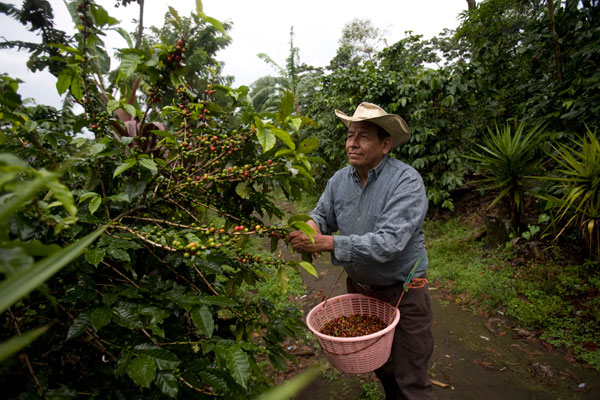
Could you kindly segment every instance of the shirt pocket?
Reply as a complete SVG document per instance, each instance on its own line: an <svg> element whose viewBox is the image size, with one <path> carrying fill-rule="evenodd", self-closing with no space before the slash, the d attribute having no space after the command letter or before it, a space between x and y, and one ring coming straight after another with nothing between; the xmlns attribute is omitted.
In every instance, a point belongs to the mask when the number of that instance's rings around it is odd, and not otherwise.
<svg viewBox="0 0 600 400"><path fill-rule="evenodd" d="M340 199L335 201L334 207L338 224L340 231L346 234L355 233L356 226L356 222L358 215L356 208L357 201L353 199Z"/></svg>

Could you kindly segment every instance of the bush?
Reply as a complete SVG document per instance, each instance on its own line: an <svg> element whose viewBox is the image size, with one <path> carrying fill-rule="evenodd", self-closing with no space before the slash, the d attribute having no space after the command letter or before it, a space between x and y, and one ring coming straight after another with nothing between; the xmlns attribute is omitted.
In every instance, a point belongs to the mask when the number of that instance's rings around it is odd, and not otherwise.
<svg viewBox="0 0 600 400"><path fill-rule="evenodd" d="M86 111L75 118L54 110L56 118L42 129L34 124L32 110L18 103L10 112L21 119L4 120L0 151L12 153L27 161L22 171L2 164L1 199L6 203L17 190L30 190L25 171L31 167L47 175L42 168L56 164L62 175L51 179L44 191L31 194L28 206L13 211L0 243L2 255L14 248L28 256L11 260L17 270L42 255L31 251L43 247L53 252L94 232L104 233L85 252L28 298L15 303L3 317L1 339L47 324L49 329L18 358L7 359L2 365L0 380L7 397L86 396L113 399L198 397L246 399L264 391L272 383L261 367L265 362L282 369L288 354L282 344L288 337L303 334L305 328L295 308L279 305L269 297L252 295L261 281L279 282L280 295L285 292L289 276L302 266L315 273L311 264L285 260L250 244L252 238L270 243L273 250L287 236L288 223L272 225L267 221L285 216L275 203L274 192L281 193L289 200L296 200L313 188L309 155L316 141L297 139L305 120L293 114L292 94L283 97L277 114L270 118L253 113L245 100L248 88L233 89L213 82L202 88L190 85L188 72L199 70L187 56L187 43L199 43L192 34L225 35L222 24L199 13L191 18L197 29L190 29L173 9L167 19L173 29L155 46L120 49L121 63L115 71L104 70L97 64L105 53L100 32L115 23L103 8L90 1L69 3L79 31L72 46L59 46L63 56L57 66L57 88ZM109 94L96 78L105 79L115 91ZM299 217L291 224L296 229L308 229ZM201 66L207 77L211 75L209 66ZM10 278L5 262L1 274ZM83 126L87 127L86 136L78 133Z"/></svg>

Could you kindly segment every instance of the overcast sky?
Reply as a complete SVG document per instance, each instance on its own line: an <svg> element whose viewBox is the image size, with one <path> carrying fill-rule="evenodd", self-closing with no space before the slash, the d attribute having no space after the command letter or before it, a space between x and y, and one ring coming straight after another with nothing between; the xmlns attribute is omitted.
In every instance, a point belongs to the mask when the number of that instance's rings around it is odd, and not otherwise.
<svg viewBox="0 0 600 400"><path fill-rule="evenodd" d="M224 73L235 77L234 87L248 85L261 76L275 73L274 69L257 57L258 53L265 52L283 67L289 52L290 27L294 27L294 45L299 49L300 61L316 67L325 67L335 55L344 25L356 18L371 20L374 26L385 31L385 39L390 45L405 37L405 32L410 31L430 39L446 28L454 29L458 26L460 13L467 8L466 0L303 0L297 1L275 0L202 0L204 14L222 21L230 21L233 25L229 33L233 41L226 49L217 54L217 59L225 63ZM20 86L21 96L34 98L37 103L60 107L60 99L55 90L56 78L45 72L33 74L25 69L29 53L0 50L0 72L22 79L25 83ZM196 0L145 0L144 25L162 26L169 5L176 9L181 16L189 16L196 6ZM126 7L114 8L115 0L96 0L96 2L106 8L110 15L121 21L121 26L129 31L134 29L133 19L137 18L140 9L136 4ZM36 37L10 18L0 14L0 39L38 41ZM55 13L56 28L72 33L73 25L63 0L50 0ZM124 40L117 35L110 35L106 41L109 48L126 47ZM4 0L21 8L21 0Z"/></svg>

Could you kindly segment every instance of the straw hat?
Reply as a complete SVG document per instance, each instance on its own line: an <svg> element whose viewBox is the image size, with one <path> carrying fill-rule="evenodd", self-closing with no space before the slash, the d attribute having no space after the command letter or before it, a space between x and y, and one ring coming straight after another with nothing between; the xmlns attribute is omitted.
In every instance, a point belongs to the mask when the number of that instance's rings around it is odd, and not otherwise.
<svg viewBox="0 0 600 400"><path fill-rule="evenodd" d="M344 124L349 127L351 122L364 121L369 121L379 126L389 133L392 139L392 149L407 142L410 138L410 131L405 121L400 117L398 115L386 113L382 108L374 104L366 102L362 102L356 109L352 117L348 116L339 110L335 110L336 116L341 119Z"/></svg>

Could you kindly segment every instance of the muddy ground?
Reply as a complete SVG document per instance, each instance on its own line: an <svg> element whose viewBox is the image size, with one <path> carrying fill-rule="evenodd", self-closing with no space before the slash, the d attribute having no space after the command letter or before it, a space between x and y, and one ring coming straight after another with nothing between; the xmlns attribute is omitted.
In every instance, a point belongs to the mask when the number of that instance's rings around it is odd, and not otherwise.
<svg viewBox="0 0 600 400"><path fill-rule="evenodd" d="M434 392L436 399L536 400L551 399L600 399L600 374L574 360L571 354L543 343L532 334L515 326L510 320L501 315L485 318L463 309L453 298L434 282L430 282L430 291L433 301L435 347L430 366L430 378L435 381ZM298 396L295 400L346 400L383 398L377 393L381 389L373 373L355 375L343 373L329 367ZM306 314L333 289L331 297L345 293L345 275L334 285L341 272L340 268L331 265L327 254L314 261L319 273L319 278L303 275L308 293L299 300ZM290 350L297 358L297 364L292 365L282 379L292 377L307 367L322 362L327 365L325 356L316 344L312 346L299 343L291 343Z"/></svg>

